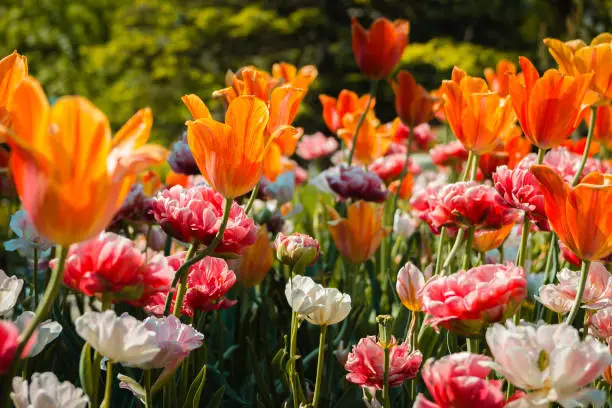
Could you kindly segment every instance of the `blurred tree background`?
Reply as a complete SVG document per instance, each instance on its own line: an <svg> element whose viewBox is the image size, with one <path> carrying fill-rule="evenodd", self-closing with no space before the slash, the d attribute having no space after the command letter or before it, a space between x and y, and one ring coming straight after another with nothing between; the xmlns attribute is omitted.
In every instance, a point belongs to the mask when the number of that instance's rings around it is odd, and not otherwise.
<svg viewBox="0 0 612 408"><path fill-rule="evenodd" d="M442 79L448 78L453 65L458 65L472 74L481 75L483 68L494 65L501 56L516 61L518 55L531 56L543 69L553 64L540 39L547 36L590 39L597 33L609 29L612 18L612 0L258 0L3 0L0 9L0 54L5 55L16 49L28 57L31 73L39 78L51 98L67 94L82 94L93 100L109 117L115 129L142 106L152 106L155 116L154 138L168 143L180 135L188 115L179 98L186 93L199 93L221 115L221 105L209 97L213 90L224 87L224 73L250 63L269 70L272 63L283 60L297 65L316 64L320 73L296 122L308 133L323 129L317 93L337 94L343 87L366 93L368 85L359 74L351 53L350 17L355 15L365 27L376 17L403 18L411 22L410 42L403 59L402 68L410 70L429 89L437 87ZM383 86L377 110L383 121L393 117L391 89Z"/></svg>

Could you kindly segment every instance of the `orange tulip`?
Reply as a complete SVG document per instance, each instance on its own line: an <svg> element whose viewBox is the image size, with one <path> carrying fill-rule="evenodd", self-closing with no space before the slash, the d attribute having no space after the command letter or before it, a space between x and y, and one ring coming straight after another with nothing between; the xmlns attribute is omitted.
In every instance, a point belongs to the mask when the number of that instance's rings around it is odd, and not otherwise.
<svg viewBox="0 0 612 408"><path fill-rule="evenodd" d="M152 115L150 109L142 109L127 122L112 139L107 117L86 99L78 96L62 97L50 108L46 97L39 83L31 77L26 77L13 93L12 129L2 128L12 150L10 166L21 201L37 230L52 241L65 246L91 238L106 228L116 211L121 205L139 172L150 166L164 161L168 152L160 146L146 145L152 124Z"/></svg>
<svg viewBox="0 0 612 408"><path fill-rule="evenodd" d="M229 199L237 197L248 192L256 185L260 178L263 170L263 161L275 135L267 137L265 131L269 118L269 114L266 103L255 97L247 95L238 97L231 102L225 116L225 123L218 122L208 116L187 122L188 132L188 142L197 165L209 185Z"/></svg>
<svg viewBox="0 0 612 408"><path fill-rule="evenodd" d="M355 156L360 163L368 165L369 164L386 153L392 141L392 131L390 126L380 125L379 121L372 115L368 114L364 120L357 137L355 151ZM352 148L353 140L353 136L358 122L361 116L361 112L348 114L343 117L343 127L338 132L338 136L342 139L349 149Z"/></svg>
<svg viewBox="0 0 612 408"><path fill-rule="evenodd" d="M398 74L398 82L393 81L391 82L395 95L395 108L398 115L405 125L413 128L422 123L426 123L432 119L435 100L422 86L417 84L415 80L408 71L400 71Z"/></svg>
<svg viewBox="0 0 612 408"><path fill-rule="evenodd" d="M455 135L467 149L479 154L490 152L497 146L500 136L511 128L516 118L508 97L502 97L497 93L489 91L486 83L483 79L467 76L465 72L455 67L452 75L452 79L443 81L440 92L444 100L445 116Z"/></svg>
<svg viewBox="0 0 612 408"><path fill-rule="evenodd" d="M23 79L28 76L28 67L26 57L14 52L0 60L0 126L10 127L11 121L9 113L12 100L13 94ZM0 143L4 142L3 138L0 134Z"/></svg>
<svg viewBox="0 0 612 408"><path fill-rule="evenodd" d="M481 155L478 165L482 172L485 178L490 178L498 166L506 165L511 169L515 168L518 163L528 154L530 153L532 144L522 136L521 130L519 126L513 125L502 135L498 145L492 152Z"/></svg>
<svg viewBox="0 0 612 408"><path fill-rule="evenodd" d="M377 204L361 201L357 201L348 206L347 213L347 218L341 218L334 208L328 207L330 219L328 225L328 229L333 240L340 253L352 263L357 264L366 261L375 253L384 237L389 233L389 229L382 226L384 211L382 206Z"/></svg>
<svg viewBox="0 0 612 408"><path fill-rule="evenodd" d="M268 135L277 134L275 142L279 147L283 156L291 156L295 151L298 141L302 135L303 131L290 126L296 115L301 102L305 95L305 91L288 84L274 88L271 93L269 104L269 110L270 116L266 130Z"/></svg>
<svg viewBox="0 0 612 408"><path fill-rule="evenodd" d="M274 250L269 238L268 231L265 225L258 227L255 243L246 249L237 261L234 267L238 281L247 287L252 287L258 285L265 277L272 266L274 258Z"/></svg>
<svg viewBox="0 0 612 408"><path fill-rule="evenodd" d="M394 181L389 185L389 189L393 194L397 194L398 186L399 188L399 197L403 200L408 200L411 198L414 185L414 177L412 173L407 173L402 182L401 187L399 187L399 180Z"/></svg>
<svg viewBox="0 0 612 408"><path fill-rule="evenodd" d="M274 78L266 71L260 70L253 66L244 66L235 74L230 71L226 76L226 83L227 87L213 92L213 97L222 97L227 106L238 96L249 95L253 95L263 101L268 102L272 89L278 85L278 80Z"/></svg>
<svg viewBox="0 0 612 408"><path fill-rule="evenodd" d="M365 30L358 22L356 18L352 18L352 48L357 64L364 75L371 79L382 79L390 75L398 63L407 44L410 25L408 21L404 20L396 20L392 22L385 18L379 18L374 21L369 30Z"/></svg>
<svg viewBox="0 0 612 408"><path fill-rule="evenodd" d="M430 92L431 97L434 98L434 104L432 108L433 109L435 118L442 123L446 123L447 122L443 106L444 106L444 100L441 96L440 90L436 89L431 91Z"/></svg>
<svg viewBox="0 0 612 408"><path fill-rule="evenodd" d="M311 65L304 66L298 71L294 65L284 62L273 64L272 71L273 77L286 83L290 84L297 88L308 90L311 83L315 80L318 75L318 72L315 66Z"/></svg>
<svg viewBox="0 0 612 408"><path fill-rule="evenodd" d="M479 252L485 253L489 251L497 248L502 245L511 232L515 224L516 223L510 223L496 230L480 230L475 232L473 244L473 249Z"/></svg>
<svg viewBox="0 0 612 408"><path fill-rule="evenodd" d="M344 89L339 94L337 99L333 97L323 94L319 94L319 99L323 107L323 119L329 130L335 133L342 127L342 120L346 114L365 111L369 98L369 94L363 95L360 99L355 92ZM374 109L375 103L375 97L370 104L370 109Z"/></svg>
<svg viewBox="0 0 612 408"><path fill-rule="evenodd" d="M598 95L596 97L600 103L608 103L612 98L612 34L608 33L602 33L595 38L589 46L579 40L570 41L565 43L557 39L549 38L543 39L549 50L549 51L558 64L560 71L568 75L577 76L590 73L594 75L589 88Z"/></svg>
<svg viewBox="0 0 612 408"><path fill-rule="evenodd" d="M492 68L486 68L484 71L484 75L489 87L492 91L497 92L500 96L504 97L509 94L509 77L516 74L516 64L502 58L497 64L495 72Z"/></svg>
<svg viewBox="0 0 612 408"><path fill-rule="evenodd" d="M612 213L609 207L612 200L612 175L593 172L584 177L576 187L572 188L550 167L543 165L533 165L531 171L539 181L545 200L545 211L553 230L562 242L581 260L596 261L608 257L612 252Z"/></svg>
<svg viewBox="0 0 612 408"><path fill-rule="evenodd" d="M159 190L163 188L162 181L158 173L152 170L146 170L137 176L136 182L142 184L143 188L143 193L147 196L151 196L155 194Z"/></svg>
<svg viewBox="0 0 612 408"><path fill-rule="evenodd" d="M612 106L608 105L602 105L597 108L597 113L596 117L595 126L593 133L594 138L608 143L612 141ZM590 126L591 122L591 115L586 115L585 119L588 126Z"/></svg>
<svg viewBox="0 0 612 408"><path fill-rule="evenodd" d="M170 170L166 175L165 179L165 183L168 188L173 187L171 186L179 185L185 188L189 187L189 176L184 174L176 173L174 171Z"/></svg>
<svg viewBox="0 0 612 408"><path fill-rule="evenodd" d="M584 100L592 74L580 75L576 77L565 75L554 69L548 69L541 78L531 61L524 57L520 57L520 63L524 76L523 80L516 77L510 77L510 90L511 100L521 126L526 137L539 148L546 149L559 146L578 126L590 104Z"/></svg>

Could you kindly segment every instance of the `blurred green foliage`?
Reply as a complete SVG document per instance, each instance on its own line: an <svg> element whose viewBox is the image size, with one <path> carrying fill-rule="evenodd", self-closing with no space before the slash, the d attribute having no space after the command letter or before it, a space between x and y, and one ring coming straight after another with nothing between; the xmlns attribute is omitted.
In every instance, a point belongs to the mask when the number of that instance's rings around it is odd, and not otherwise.
<svg viewBox="0 0 612 408"><path fill-rule="evenodd" d="M180 101L182 94L194 92L208 99L213 90L223 87L225 73L250 63L269 70L273 62L284 60L297 65L316 64L320 73L296 123L310 132L323 128L317 93L335 94L345 87L365 93L368 85L359 74L352 56L350 28L350 16L355 16L365 25L378 16L411 20L410 44L404 56L402 67L414 72L418 80L430 88L437 87L456 64L476 75L502 57L515 59L519 54L533 57L543 69L552 63L540 41L546 36L590 38L610 25L612 18L612 1L608 0L375 0L104 0L4 0L0 6L0 54L5 55L15 49L28 56L31 72L39 78L50 97L77 93L87 96L105 111L116 128L140 107L147 105L153 108L155 116L155 139L170 141L179 135L188 116ZM384 87L379 95L378 113L385 121L393 116L391 89ZM221 105L211 100L212 107L220 114Z"/></svg>

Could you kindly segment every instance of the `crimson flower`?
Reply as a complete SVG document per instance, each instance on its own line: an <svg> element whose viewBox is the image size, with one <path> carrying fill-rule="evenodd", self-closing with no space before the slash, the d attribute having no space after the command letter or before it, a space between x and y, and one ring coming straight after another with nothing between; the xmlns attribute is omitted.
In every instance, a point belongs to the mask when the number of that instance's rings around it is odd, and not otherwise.
<svg viewBox="0 0 612 408"><path fill-rule="evenodd" d="M354 166L348 167L341 166L338 173L333 173L326 175L326 180L331 190L337 194L343 199L350 199L374 202L384 202L389 192L384 187L383 181L375 173L363 170L361 167Z"/></svg>

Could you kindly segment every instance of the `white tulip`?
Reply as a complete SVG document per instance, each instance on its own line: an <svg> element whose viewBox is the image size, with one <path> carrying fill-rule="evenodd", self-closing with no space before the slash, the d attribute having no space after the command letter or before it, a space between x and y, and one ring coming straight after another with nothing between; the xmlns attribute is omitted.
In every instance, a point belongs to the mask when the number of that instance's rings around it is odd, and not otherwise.
<svg viewBox="0 0 612 408"><path fill-rule="evenodd" d="M416 223L414 218L409 214L399 209L394 214L393 226L393 230L397 236L400 236L406 239L410 238L414 233L416 229Z"/></svg>
<svg viewBox="0 0 612 408"><path fill-rule="evenodd" d="M19 279L15 276L8 277L3 270L0 269L0 316L4 315L12 310L16 303L23 286L23 280Z"/></svg>
<svg viewBox="0 0 612 408"><path fill-rule="evenodd" d="M76 332L92 346L97 352L111 360L129 366L137 366L145 364L154 359L160 351L160 347L156 343L156 333L146 327L144 323L127 314L117 316L114 311L108 310L101 313L88 311L75 320Z"/></svg>
<svg viewBox="0 0 612 408"><path fill-rule="evenodd" d="M345 319L351 310L351 299L350 295L341 292L335 288L322 288L324 289L317 291L315 303L319 305L318 307L309 314L305 316L306 320L311 323L317 325L330 325L335 324Z"/></svg>
<svg viewBox="0 0 612 408"><path fill-rule="evenodd" d="M50 320L46 320L38 325L36 339L35 343L30 350L27 357L33 357L41 353L47 345L54 341L62 332L62 326L58 323ZM21 332L25 330L30 321L33 317L34 313L30 311L26 311L17 317L15 323Z"/></svg>
<svg viewBox="0 0 612 408"><path fill-rule="evenodd" d="M486 339L495 361L486 364L505 377L511 383L527 392L526 396L506 406L509 407L548 407L551 402L556 402L565 408L591 403L596 407L602 406L605 400L603 393L595 389L583 388L600 376L608 365L612 364L612 357L607 347L589 336L581 342L577 329L563 324L549 325L542 322L535 324L524 323L516 326L509 320L505 326L500 324L493 325L486 331Z"/></svg>
<svg viewBox="0 0 612 408"><path fill-rule="evenodd" d="M68 381L60 382L53 372L46 372L44 373L34 373L29 382L19 377L14 377L12 383L13 391L10 395L16 408L85 408L89 402L88 398L81 389L76 387Z"/></svg>
<svg viewBox="0 0 612 408"><path fill-rule="evenodd" d="M302 316L308 315L320 306L321 301L317 294L325 289L321 285L314 282L311 278L299 275L297 275L286 284L285 293L288 302L293 311Z"/></svg>

